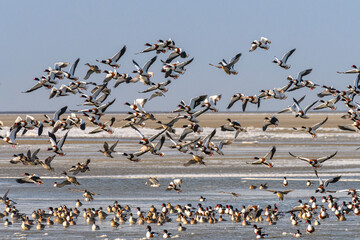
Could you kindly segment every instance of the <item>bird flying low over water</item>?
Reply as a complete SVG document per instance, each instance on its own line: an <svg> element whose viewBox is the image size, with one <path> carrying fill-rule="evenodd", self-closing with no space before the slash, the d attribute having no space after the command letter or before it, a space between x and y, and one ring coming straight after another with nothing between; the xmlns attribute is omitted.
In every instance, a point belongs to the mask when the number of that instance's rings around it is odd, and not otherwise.
<svg viewBox="0 0 360 240"><path fill-rule="evenodd" d="M52 171L54 171L54 169L51 165L52 160L56 157L56 154L48 157L43 161L39 161L39 162L42 166L43 167L47 170Z"/></svg>
<svg viewBox="0 0 360 240"><path fill-rule="evenodd" d="M286 64L289 57L293 54L296 49L297 48L295 48L291 50L285 54L284 55L282 58L283 59L278 59L276 56L274 61L273 59L273 63L275 63L279 66L285 69L288 69L292 66Z"/></svg>
<svg viewBox="0 0 360 240"><path fill-rule="evenodd" d="M17 145L16 141L15 143L16 135L21 128L20 126L17 127L13 128L8 131L6 135L7 136L0 136L0 140L1 138L3 141L8 143L12 145L13 146Z"/></svg>
<svg viewBox="0 0 360 240"><path fill-rule="evenodd" d="M319 122L314 125L310 127L302 126L302 127L298 129L296 128L292 128L295 130L304 130L308 132L313 138L316 138L317 137L316 130L324 124L328 119L328 117L326 117L323 121Z"/></svg>
<svg viewBox="0 0 360 240"><path fill-rule="evenodd" d="M119 141L118 139L110 148L107 142L104 142L103 147L104 151L103 149L97 151L100 152L104 154L104 156L111 158L113 158L112 153L113 153L117 152L115 151L115 147L116 147Z"/></svg>
<svg viewBox="0 0 360 240"><path fill-rule="evenodd" d="M237 120L233 121L229 118L227 118L227 121L230 123L225 124L220 127L221 129L221 131L236 131L234 139L235 137L236 139L240 132L246 132L246 128L245 130Z"/></svg>
<svg viewBox="0 0 360 240"><path fill-rule="evenodd" d="M87 159L86 162L81 163L77 163L77 165L71 167L68 171L68 172L72 172L74 176L80 172L84 173L88 171L90 171L90 170L89 166L88 166L91 161L90 159Z"/></svg>
<svg viewBox="0 0 360 240"><path fill-rule="evenodd" d="M150 177L149 176L148 181L146 181L145 185L150 185L150 187L160 187L160 183L157 177Z"/></svg>
<svg viewBox="0 0 360 240"><path fill-rule="evenodd" d="M325 101L323 100L318 100L322 103L321 104L313 108L313 110L318 110L326 108L328 108L332 110L336 110L336 106L335 104L339 101L341 97L338 95L337 97L330 100Z"/></svg>
<svg viewBox="0 0 360 240"><path fill-rule="evenodd" d="M314 169L315 174L319 181L319 185L316 191L314 192L317 193L333 192L335 191L327 191L325 188L331 183L335 183L339 181L341 177L342 176L338 176L333 178L328 179L325 181L322 180L318 175L318 173L316 169Z"/></svg>
<svg viewBox="0 0 360 240"><path fill-rule="evenodd" d="M241 53L238 54L234 56L234 57L230 59L229 63L225 62L227 61L223 59L220 63L219 61L219 65L208 64L211 66L216 67L223 70L226 74L231 75L231 74L236 75L238 74L238 72L234 70L234 66L239 60L241 56Z"/></svg>
<svg viewBox="0 0 360 240"><path fill-rule="evenodd" d="M66 139L69 132L68 130L65 135L58 141L56 141L56 137L54 133L48 132L50 142L52 147L47 149L49 151L53 151L61 156L65 155L62 149L62 148L64 144Z"/></svg>
<svg viewBox="0 0 360 240"><path fill-rule="evenodd" d="M111 58L104 60L96 60L96 61L101 63L106 64L112 67L117 68L119 67L119 63L118 65L117 62L124 54L126 50L126 46L125 46Z"/></svg>
<svg viewBox="0 0 360 240"><path fill-rule="evenodd" d="M142 139L139 142L139 144L146 145L148 145L153 141L159 136L165 132L167 130L165 129L163 130L156 134L155 134L149 138L146 138L136 127L131 124L130 125L139 135Z"/></svg>
<svg viewBox="0 0 360 240"><path fill-rule="evenodd" d="M285 195L295 190L278 191L280 190L270 190L264 189L264 191L272 192L273 193L277 195L279 199L280 200L284 200L284 195Z"/></svg>
<svg viewBox="0 0 360 240"><path fill-rule="evenodd" d="M227 192L221 191L218 193L229 194L236 198L240 196L241 196L243 195L233 192Z"/></svg>
<svg viewBox="0 0 360 240"><path fill-rule="evenodd" d="M306 114L311 108L312 107L319 101L317 100L315 101L309 105L303 110L300 106L298 101L294 98L293 99L293 100L295 104L297 110L296 111L295 117L298 117L306 119L307 119L310 117L306 116Z"/></svg>
<svg viewBox="0 0 360 240"><path fill-rule="evenodd" d="M16 182L19 183L23 184L24 183L33 183L37 185L43 184L43 182L39 176L35 174L24 173L25 177L18 179L16 179Z"/></svg>
<svg viewBox="0 0 360 240"><path fill-rule="evenodd" d="M201 165L205 165L205 162L203 162L203 159L206 157L202 155L195 154L192 152L188 153L191 154L193 158L183 165L186 167L187 167L193 164L199 163Z"/></svg>
<svg viewBox="0 0 360 240"><path fill-rule="evenodd" d="M336 152L328 156L325 156L317 158L308 158L300 156L297 156L293 154L290 152L289 153L291 156L298 159L309 163L312 167L317 168L321 167L322 166L321 164L330 159L334 157L337 153L337 150Z"/></svg>
<svg viewBox="0 0 360 240"><path fill-rule="evenodd" d="M186 105L186 104L183 99L178 106L179 108L173 111L174 112L180 112L184 111L189 114L193 114L194 113L194 109L198 106L206 99L208 95L202 95L195 97L191 99L189 105Z"/></svg>
<svg viewBox="0 0 360 240"><path fill-rule="evenodd" d="M265 130L266 132L267 127L272 125L276 127L279 125L279 121L275 115L271 117L272 118L266 117L264 119L264 123L262 128L264 132Z"/></svg>
<svg viewBox="0 0 360 240"><path fill-rule="evenodd" d="M45 113L44 115L47 119L42 122L47 123L49 124L49 125L53 127L58 120L59 120L60 116L66 112L67 108L67 106L66 106L64 107L63 107L55 112L52 119L47 115Z"/></svg>
<svg viewBox="0 0 360 240"><path fill-rule="evenodd" d="M274 165L271 161L276 151L276 147L274 145L271 150L263 157L262 158L256 157L253 158L257 161L251 162L247 162L247 164L258 165L262 164L269 167L270 168L272 168Z"/></svg>

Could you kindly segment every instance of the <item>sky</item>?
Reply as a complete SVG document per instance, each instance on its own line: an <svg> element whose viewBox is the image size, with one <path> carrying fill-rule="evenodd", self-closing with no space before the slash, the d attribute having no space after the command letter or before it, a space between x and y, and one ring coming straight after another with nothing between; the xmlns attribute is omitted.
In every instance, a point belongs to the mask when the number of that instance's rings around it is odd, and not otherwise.
<svg viewBox="0 0 360 240"><path fill-rule="evenodd" d="M141 66L155 55L154 52L134 55L145 48L144 43L154 43L158 40L172 38L178 46L184 49L194 61L186 67L186 73L170 83L166 97L156 98L146 104L145 109L149 111L173 111L182 99L187 103L193 97L205 94L211 95L222 94L218 110L225 111L232 95L239 92L248 95L259 94L259 90L285 86L288 82L286 79L288 75L296 76L298 72L311 67L313 72L304 78L321 85L330 85L343 90L349 84L353 84L355 76L339 74L335 72L349 70L353 64L359 65L360 38L358 10L360 6L358 1L216 1L209 0L159 1L92 1L30 1L21 0L2 2L0 27L2 35L1 39L0 78L0 112L46 111L53 112L66 104L71 109L82 109L80 95L49 99L50 90L42 88L30 93L22 93L37 83L33 79L44 74L43 70L58 61L73 62L80 57L80 62L75 74L81 81L87 70L85 63L95 64L97 59L105 59L111 57L126 44L127 48L125 55L118 61L121 65L118 71L122 73L131 73L135 68L131 60L137 61ZM117 99L108 111L121 112L130 110L123 102L130 102L137 98L148 98L151 94L137 93L148 88L139 82L135 84L123 84L113 90L108 100ZM288 98L282 101L276 100L263 100L259 109L254 105L248 105L247 111L278 111L292 104L292 97L307 96L303 102L304 106L317 99L316 94L322 90L318 88L313 90L303 89L287 94ZM223 59L229 60L238 53L243 53L235 68L240 74L228 76L221 70L211 67L209 63L216 64ZM167 81L160 71L162 66L160 59L165 60L168 54L158 54L158 59L149 70L155 73L152 81L156 83ZM297 49L288 62L291 66L290 70L285 70L272 63L274 56L280 57L293 48ZM248 52L252 41L264 36L272 42L269 50L258 49L253 52ZM89 80L101 84L105 74L92 75ZM241 103L233 105L232 111L241 111ZM112 70L107 65L96 63L103 70ZM70 80L64 79L60 83L69 84ZM344 110L343 103L339 103L339 109ZM113 87L114 79L108 84Z"/></svg>

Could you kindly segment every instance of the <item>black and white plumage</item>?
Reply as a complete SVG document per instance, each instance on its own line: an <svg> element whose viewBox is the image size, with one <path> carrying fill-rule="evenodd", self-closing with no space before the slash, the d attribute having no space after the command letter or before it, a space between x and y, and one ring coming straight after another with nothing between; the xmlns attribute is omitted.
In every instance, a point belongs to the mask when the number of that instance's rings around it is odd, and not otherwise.
<svg viewBox="0 0 360 240"><path fill-rule="evenodd" d="M236 75L238 74L238 72L234 70L234 66L239 60L242 54L240 53L239 53L234 56L234 57L230 59L229 63L225 62L227 61L223 59L220 63L219 61L219 65L217 65L209 64L209 65L223 70L226 74L231 75L231 74Z"/></svg>
<svg viewBox="0 0 360 240"><path fill-rule="evenodd" d="M281 60L276 57L275 56L275 60L272 62L275 63L279 66L285 69L288 69L292 66L286 64L289 57L293 54L296 49L297 48L295 48L291 50L285 54L284 55Z"/></svg>
<svg viewBox="0 0 360 240"><path fill-rule="evenodd" d="M104 60L96 60L96 61L101 63L106 64L112 67L117 68L119 67L119 64L117 64L117 61L123 56L126 51L126 46L125 46L111 58Z"/></svg>

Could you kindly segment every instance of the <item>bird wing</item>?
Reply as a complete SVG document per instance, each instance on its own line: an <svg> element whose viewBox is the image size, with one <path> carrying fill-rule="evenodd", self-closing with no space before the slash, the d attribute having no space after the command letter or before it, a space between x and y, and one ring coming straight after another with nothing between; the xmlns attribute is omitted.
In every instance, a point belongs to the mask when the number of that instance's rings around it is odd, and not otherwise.
<svg viewBox="0 0 360 240"><path fill-rule="evenodd" d="M328 117L327 117L322 121L320 122L315 124L315 125L312 126L312 129L315 131L316 130L328 120Z"/></svg>
<svg viewBox="0 0 360 240"><path fill-rule="evenodd" d="M278 114L286 112L291 111L290 108L291 107L288 107L278 112Z"/></svg>
<svg viewBox="0 0 360 240"><path fill-rule="evenodd" d="M209 100L211 103L212 101L215 106L219 100L220 102L220 100L222 96L222 94L218 94L220 95L214 95L209 97Z"/></svg>
<svg viewBox="0 0 360 240"><path fill-rule="evenodd" d="M179 141L182 141L184 138L185 140L185 138L188 134L193 132L193 130L189 128L185 128L182 133L179 139Z"/></svg>
<svg viewBox="0 0 360 240"><path fill-rule="evenodd" d="M253 162L246 162L247 164L258 165L262 164L263 163L261 159L259 159Z"/></svg>
<svg viewBox="0 0 360 240"><path fill-rule="evenodd" d="M173 51L172 51L166 60L165 63L171 63L171 61L181 55L176 51L176 49Z"/></svg>
<svg viewBox="0 0 360 240"><path fill-rule="evenodd" d="M109 125L111 127L115 121L115 117L112 117L110 120L104 123L105 125Z"/></svg>
<svg viewBox="0 0 360 240"><path fill-rule="evenodd" d="M177 143L171 136L168 132L165 133L166 135L174 145L177 145Z"/></svg>
<svg viewBox="0 0 360 240"><path fill-rule="evenodd" d="M57 187L61 188L67 185L71 185L71 182L67 181L69 180L65 180L62 182L57 184Z"/></svg>
<svg viewBox="0 0 360 240"><path fill-rule="evenodd" d="M134 126L130 123L129 126L130 124L130 128L131 127L138 133L141 138L145 138L145 136Z"/></svg>
<svg viewBox="0 0 360 240"><path fill-rule="evenodd" d="M272 192L273 193L277 193L279 191L272 190L262 189L265 191Z"/></svg>
<svg viewBox="0 0 360 240"><path fill-rule="evenodd" d="M339 129L344 130L355 132L358 130L356 129L351 125L352 126L338 125Z"/></svg>
<svg viewBox="0 0 360 240"><path fill-rule="evenodd" d="M10 190L9 188L6 193L3 195L2 199L5 200L7 199L7 196Z"/></svg>
<svg viewBox="0 0 360 240"><path fill-rule="evenodd" d="M226 124L221 126L221 131L235 131L235 128L231 127L228 123Z"/></svg>
<svg viewBox="0 0 360 240"><path fill-rule="evenodd" d="M58 147L61 149L65 141L70 130L68 130L66 134L61 138L58 144Z"/></svg>
<svg viewBox="0 0 360 240"><path fill-rule="evenodd" d="M57 145L56 141L56 137L55 134L54 134L50 132L48 132L49 139L52 146L56 146Z"/></svg>
<svg viewBox="0 0 360 240"><path fill-rule="evenodd" d="M149 138L149 142L151 142L155 140L155 139L166 131L166 129L165 129L160 132L154 135Z"/></svg>
<svg viewBox="0 0 360 240"><path fill-rule="evenodd" d="M155 145L154 149L158 151L160 151L165 141L165 137L163 134L159 142Z"/></svg>
<svg viewBox="0 0 360 240"><path fill-rule="evenodd" d="M307 69L305 70L304 70L298 73L298 77L297 78L299 81L302 80L302 77L307 75L311 73L312 69Z"/></svg>
<svg viewBox="0 0 360 240"><path fill-rule="evenodd" d="M215 128L212 132L203 139L204 145L207 146L215 134L216 133L216 129Z"/></svg>
<svg viewBox="0 0 360 240"><path fill-rule="evenodd" d="M74 76L75 72L75 70L80 60L80 58L78 58L72 65L70 69L69 75L70 74L72 76Z"/></svg>
<svg viewBox="0 0 360 240"><path fill-rule="evenodd" d="M148 72L149 67L156 61L157 57L156 55L155 57L154 57L151 59L143 66L143 70L144 72Z"/></svg>
<svg viewBox="0 0 360 240"><path fill-rule="evenodd" d="M209 110L209 108L204 108L206 109L200 110L198 111L193 114L191 115L196 118L197 117Z"/></svg>
<svg viewBox="0 0 360 240"><path fill-rule="evenodd" d="M70 191L83 192L85 192L85 190L77 189L69 188Z"/></svg>
<svg viewBox="0 0 360 240"><path fill-rule="evenodd" d="M290 87L292 84L292 82L288 82L290 83L285 86L281 88L275 88L274 91L279 91L277 92L283 93L287 91Z"/></svg>
<svg viewBox="0 0 360 240"><path fill-rule="evenodd" d="M117 62L125 52L126 50L126 45L123 45L125 46L110 59L114 62Z"/></svg>
<svg viewBox="0 0 360 240"><path fill-rule="evenodd" d="M203 101L207 98L207 95L203 95L195 97L190 100L190 104L189 105L191 109L194 109L195 108Z"/></svg>
<svg viewBox="0 0 360 240"><path fill-rule="evenodd" d="M298 112L301 111L302 111L302 109L299 104L297 100L294 98L293 99L295 106L296 107Z"/></svg>
<svg viewBox="0 0 360 240"><path fill-rule="evenodd" d="M304 111L306 114L308 110L315 105L318 101L317 99L316 101L315 101L309 105L304 109Z"/></svg>
<svg viewBox="0 0 360 240"><path fill-rule="evenodd" d="M114 150L117 145L119 141L118 139L116 142L117 143L115 143L111 146L109 150L112 152L116 152Z"/></svg>
<svg viewBox="0 0 360 240"><path fill-rule="evenodd" d="M313 110L319 110L327 107L326 103L321 103L321 104L313 108Z"/></svg>
<svg viewBox="0 0 360 240"><path fill-rule="evenodd" d="M272 159L276 151L276 147L274 145L273 148L263 157L266 158Z"/></svg>
<svg viewBox="0 0 360 240"><path fill-rule="evenodd" d="M187 61L182 62L177 65L178 68L182 68L191 63L194 59L193 57L192 59L191 59Z"/></svg>
<svg viewBox="0 0 360 240"><path fill-rule="evenodd" d="M23 93L28 93L38 89L42 87L44 86L42 85L44 84L40 83L40 80L38 83Z"/></svg>
<svg viewBox="0 0 360 240"><path fill-rule="evenodd" d="M208 65L221 69L223 67L215 65L211 64Z"/></svg>
<svg viewBox="0 0 360 240"><path fill-rule="evenodd" d="M51 164L51 161L56 157L56 153L55 155L47 157L44 161L46 165L47 163L47 165Z"/></svg>
<svg viewBox="0 0 360 240"><path fill-rule="evenodd" d="M59 120L59 117L66 112L67 108L67 106L66 106L64 107L63 107L55 112L53 117L53 121L55 122Z"/></svg>
<svg viewBox="0 0 360 240"><path fill-rule="evenodd" d="M324 182L324 186L327 187L329 183L334 183L338 182L341 178L341 176L338 176L327 180Z"/></svg>
<svg viewBox="0 0 360 240"><path fill-rule="evenodd" d="M103 145L104 150L107 152L109 150L109 146L107 142L105 141Z"/></svg>
<svg viewBox="0 0 360 240"><path fill-rule="evenodd" d="M282 58L282 62L285 63L286 63L289 57L293 54L296 49L297 48L295 48L291 50L285 54L284 55Z"/></svg>
<svg viewBox="0 0 360 240"><path fill-rule="evenodd" d="M337 150L334 154L327 156L318 158L317 161L321 163L322 163L334 157L337 153Z"/></svg>
<svg viewBox="0 0 360 240"><path fill-rule="evenodd" d="M231 99L229 104L227 108L228 109L230 109L236 101L240 100L241 99L241 95L240 97L236 95L234 95Z"/></svg>
<svg viewBox="0 0 360 240"><path fill-rule="evenodd" d="M198 163L197 162L197 161L193 159L190 160L186 163L183 165L186 167L190 166L190 165Z"/></svg>
<svg viewBox="0 0 360 240"><path fill-rule="evenodd" d="M295 155L290 152L289 153L291 156L300 160L308 162L310 159L304 157L298 156Z"/></svg>
<svg viewBox="0 0 360 240"><path fill-rule="evenodd" d="M319 185L323 185L323 180L319 177L316 169L314 167L314 170L315 174L319 181Z"/></svg>
<svg viewBox="0 0 360 240"><path fill-rule="evenodd" d="M287 191L282 191L283 194L287 194L295 190L285 190Z"/></svg>
<svg viewBox="0 0 360 240"><path fill-rule="evenodd" d="M147 98L144 99L136 99L134 102L134 104L140 106L142 109L147 101Z"/></svg>
<svg viewBox="0 0 360 240"><path fill-rule="evenodd" d="M229 68L233 67L234 64L238 62L241 56L241 53L239 53L236 55L231 59L230 60L228 65L227 65Z"/></svg>

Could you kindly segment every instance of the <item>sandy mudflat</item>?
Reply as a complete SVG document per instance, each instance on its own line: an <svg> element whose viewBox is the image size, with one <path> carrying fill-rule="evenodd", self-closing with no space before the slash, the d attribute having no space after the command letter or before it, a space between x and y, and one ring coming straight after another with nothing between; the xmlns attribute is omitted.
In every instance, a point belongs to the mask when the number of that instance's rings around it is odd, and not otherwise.
<svg viewBox="0 0 360 240"><path fill-rule="evenodd" d="M271 117L275 114L280 122L280 127L287 128L298 127L304 125L312 125L322 120L327 116L330 117L324 127L333 128L339 125L351 124L350 120L345 120L340 117L345 113L322 112L324 113L315 112L317 113L309 113L310 118L308 119L295 118L292 114L260 113L205 113L198 118L202 127L218 127L226 123L226 118L231 118L231 120L238 120L243 127L252 127L261 128L265 116ZM122 120L129 115L123 114L107 114L100 119L105 122L112 117L116 117L116 120L113 127L117 128L123 126L127 121ZM10 126L15 120L18 115L25 119L25 114L0 114L0 120L3 121L5 126ZM167 122L177 115L173 113L155 113L154 115L157 121ZM154 121L148 120L146 123L146 127L152 128L160 126ZM185 124L189 124L187 120L181 120L176 123L175 127L180 127ZM29 114L39 120L43 120L46 118L41 114ZM87 117L82 118L88 123ZM62 116L67 117L67 113ZM80 113L78 116L81 117Z"/></svg>

